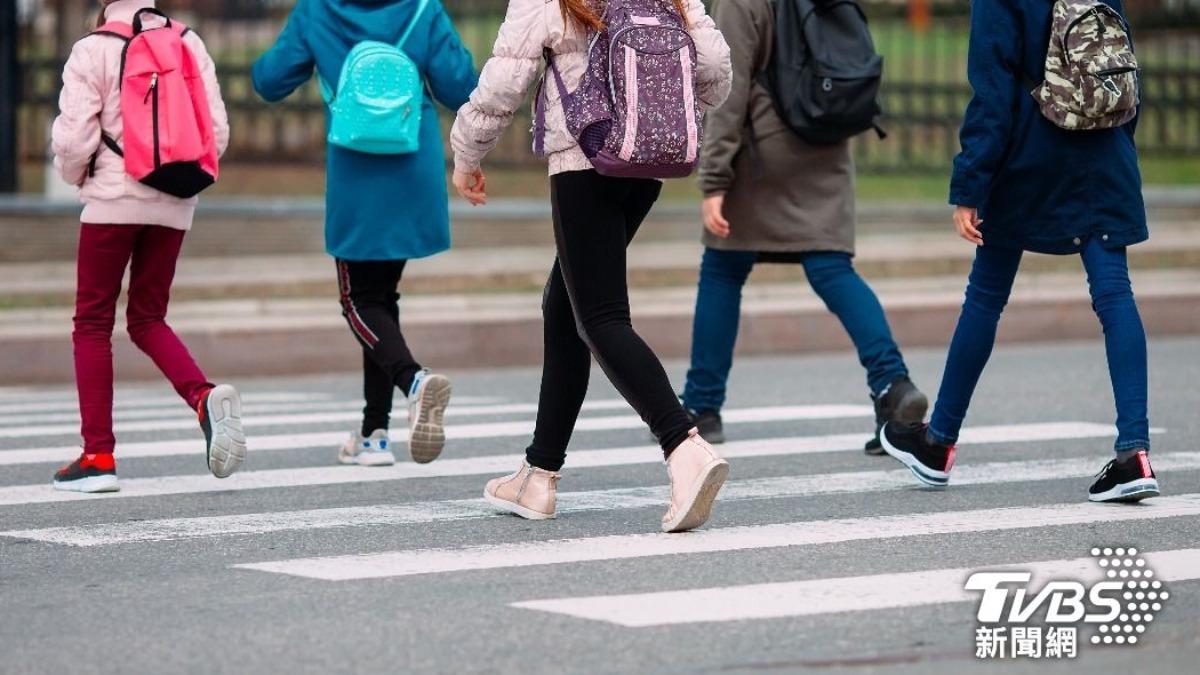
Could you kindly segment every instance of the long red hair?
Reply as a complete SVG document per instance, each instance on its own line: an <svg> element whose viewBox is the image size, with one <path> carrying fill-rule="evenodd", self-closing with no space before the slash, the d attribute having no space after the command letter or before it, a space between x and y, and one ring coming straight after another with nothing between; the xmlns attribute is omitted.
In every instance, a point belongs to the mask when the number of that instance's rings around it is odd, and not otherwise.
<svg viewBox="0 0 1200 675"><path fill-rule="evenodd" d="M574 21L577 25L595 31L601 31L604 27L603 19L588 0L559 0L562 13L565 21ZM685 27L688 23L686 7L683 0L672 0L675 9L683 19Z"/></svg>

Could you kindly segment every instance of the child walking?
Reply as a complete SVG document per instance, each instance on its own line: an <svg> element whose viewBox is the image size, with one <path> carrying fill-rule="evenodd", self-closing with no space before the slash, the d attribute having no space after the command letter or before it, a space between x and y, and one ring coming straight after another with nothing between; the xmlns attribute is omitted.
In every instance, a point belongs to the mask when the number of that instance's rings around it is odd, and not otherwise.
<svg viewBox="0 0 1200 675"><path fill-rule="evenodd" d="M449 217L443 145L434 100L454 110L466 101L477 80L472 60L439 0L298 0L278 40L253 66L253 86L270 103L284 99L317 73L332 119L327 165L325 241L327 250L334 258L342 312L363 353L363 421L337 453L338 463L374 466L391 465L395 460L387 437L395 388L408 396L409 449L412 460L423 463L435 460L444 448L443 416L451 395L451 381L422 367L411 352L399 325L398 286L408 261L440 253L450 247ZM397 133L390 137L386 117L371 118L355 128L356 86L377 86L394 98L409 91L418 98L416 104L396 98ZM373 129L383 136L367 145Z"/></svg>
<svg viewBox="0 0 1200 675"><path fill-rule="evenodd" d="M220 479L234 473L246 455L239 393L231 384L212 385L165 320L170 290L182 242L192 223L196 197L181 198L147 185L160 179L165 190L176 187L174 180L195 164L181 165L181 174L135 179L129 174L139 135L147 134L148 110L122 110L122 79L134 75L126 69L126 52L132 52L133 34L143 31L175 31L183 45L180 68L197 68L207 109L193 112L212 129L199 129L212 166L228 144L228 124L214 65L200 37L156 12L153 0L105 0L96 31L76 43L65 65L59 113L52 127L53 164L66 182L79 186L82 208L73 339L83 450L79 458L54 474L55 489L83 492L107 492L119 490L114 457L112 335L117 301L127 267L130 273L126 313L128 334L136 346L150 357L197 416L206 440L208 468ZM147 73L146 101L157 110L159 73ZM173 81L163 76L164 90Z"/></svg>
<svg viewBox="0 0 1200 675"><path fill-rule="evenodd" d="M662 137L683 145L694 162L696 125L692 86L701 106L717 106L727 97L731 78L728 48L699 0L612 0L604 17L587 0L511 0L491 58L483 68L478 88L459 112L450 137L455 156L454 186L472 205L486 202L485 180L479 164L496 143L536 78L543 58L550 62L537 106L538 148L547 155L557 256L544 293L544 364L536 426L525 460L515 473L486 483L485 499L500 508L530 519L554 518L559 471L587 390L592 357L652 431L664 452L672 495L661 525L664 531L682 531L703 525L728 471L727 463L702 439L674 393L660 360L631 327L626 271L626 248L661 192L658 180L600 174L595 166L632 157L638 134L632 120L663 121L668 105L686 107L686 119ZM664 96L662 91L639 86L635 49L627 43L621 51L597 49L590 55L613 52L624 61L621 105L629 104L621 154L585 153L570 131L562 93L578 88L588 67L594 79L605 69L589 63L589 39L597 37L618 8L633 27L684 24L695 47L695 69L688 62L688 47L666 53L677 59L660 82L667 83L672 72L683 77L682 94ZM599 99L606 86L591 89Z"/></svg>
<svg viewBox="0 0 1200 675"><path fill-rule="evenodd" d="M926 485L946 486L954 459L956 441L976 385L993 348L999 317L1008 299L1023 251L1079 256L1085 271L1094 309L1101 323L1117 412L1116 456L1106 464L1089 490L1090 501L1137 501L1160 494L1150 461L1146 337L1129 280L1126 248L1148 238L1134 135L1137 118L1136 61L1118 0L976 0L973 4L967 73L974 90L961 130L962 151L956 159L949 194L959 235L977 247L961 314L948 352L943 379L929 425L887 424L882 435L883 447ZM1106 64L1101 78L1074 67L1100 58Z"/></svg>
<svg viewBox="0 0 1200 675"><path fill-rule="evenodd" d="M698 184L703 192L704 245L694 319L690 366L682 399L703 436L712 443L725 441L720 410L723 406L737 338L742 290L754 266L760 263L801 264L813 290L839 319L856 348L875 410L876 421L864 450L869 454L884 455L877 434L885 421L921 422L928 408L927 398L914 385L879 300L853 267L855 229L854 164L847 139L827 144L811 144L786 127L768 89L755 77L772 64L775 16L772 2L760 0L717 3L714 20L731 47L735 84L728 100L708 115Z"/></svg>

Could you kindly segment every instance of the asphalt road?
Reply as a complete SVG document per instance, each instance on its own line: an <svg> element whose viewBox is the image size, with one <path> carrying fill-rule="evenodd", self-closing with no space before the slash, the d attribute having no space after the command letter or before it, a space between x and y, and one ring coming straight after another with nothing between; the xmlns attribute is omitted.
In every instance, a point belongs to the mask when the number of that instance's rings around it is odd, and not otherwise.
<svg viewBox="0 0 1200 675"><path fill-rule="evenodd" d="M665 500L665 472L642 428L597 371L584 430L577 430L561 483L560 518L539 523L491 513L479 498L485 479L515 469L532 420L539 373L532 369L456 373L449 448L436 464L376 469L333 466L335 440L353 425L358 389L354 375L244 381L251 456L241 473L223 482L208 476L188 412L165 386L136 384L118 388L120 494L64 500L48 486L53 468L69 459L78 440L71 390L0 388L0 673L702 672L983 672L1194 673L1200 654L1200 426L1200 338L1151 342L1153 452L1165 496L1136 507L1085 504L1086 488L1111 454L1112 397L1100 342L999 347L979 389L949 490L922 490L893 460L866 456L857 448L870 428L861 370L850 354L744 359L736 364L727 413L732 474L713 520L699 534L656 535ZM1073 579L1056 561L1086 560L1092 547L1137 547L1171 592L1135 646L1089 644L1098 627L1078 625L1077 659L976 659L977 594L961 590L969 572L1009 565ZM916 382L933 393L941 370L941 350L908 353ZM682 383L683 364L669 367L675 384Z"/></svg>

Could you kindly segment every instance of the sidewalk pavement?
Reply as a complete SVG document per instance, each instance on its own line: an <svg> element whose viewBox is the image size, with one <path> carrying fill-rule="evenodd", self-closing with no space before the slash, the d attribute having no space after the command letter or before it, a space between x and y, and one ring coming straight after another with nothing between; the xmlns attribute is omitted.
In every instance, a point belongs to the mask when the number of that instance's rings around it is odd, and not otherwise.
<svg viewBox="0 0 1200 675"><path fill-rule="evenodd" d="M191 301L174 304L169 320L213 378L355 370L360 365L359 349L344 325L333 297ZM482 294L412 295L402 300L402 317L411 346L424 364L446 369L539 364L543 339L538 292ZM827 312L805 283L753 283L746 288L739 345L740 353L790 353L847 349L851 346L836 318ZM1078 272L1021 275L1001 325L1000 341L1099 339L1100 328L1091 308L1084 277ZM0 311L0 370L5 384L41 381L67 381L72 378L71 311L70 307ZM961 302L964 278L957 275L878 279L873 282L901 346L943 346L949 341ZM1134 282L1144 322L1150 335L1200 334L1200 268L1135 271ZM631 294L635 326L665 359L688 355L694 286L635 289ZM120 328L113 345L119 379L154 378L154 365L134 349Z"/></svg>
<svg viewBox="0 0 1200 675"><path fill-rule="evenodd" d="M254 246L240 247L237 222L228 220L189 234L173 291L170 321L212 377L345 371L359 368L361 356L340 315L332 260L319 251L320 231L304 223L254 224L246 236L262 239ZM548 226L533 220L456 225L456 248L444 254L410 263L403 282L401 310L407 336L423 363L445 368L539 364L542 350L541 291L554 257ZM945 346L952 334L974 249L954 236L944 217L903 221L899 210L894 220L860 227L856 265L879 294L901 346ZM73 262L60 256L57 262L0 262L0 384L72 379L71 321L75 271ZM628 253L635 325L664 358L686 357L690 348L690 322L701 250L697 221L684 217L650 222ZM1129 250L1132 274L1144 321L1151 335L1200 333L1200 222L1179 214L1152 220L1152 239ZM739 348L742 353L789 353L852 348L840 325L811 292L798 265L760 265L747 286ZM1024 259L1016 290L1001 323L1001 341L1099 338L1078 257L1029 255ZM114 346L118 378L156 378L153 364L133 348L119 327ZM74 233L77 226L54 228L47 245ZM1196 213L1194 201L1184 200L1185 213ZM289 232L302 233L306 241L287 240ZM258 249L278 255L251 255Z"/></svg>
<svg viewBox="0 0 1200 675"><path fill-rule="evenodd" d="M323 202L317 197L286 198L230 198L201 200L196 223L185 243L185 255L204 257L229 257L321 254L323 250ZM0 264L46 261L72 261L77 247L79 205L73 202L53 201L37 196L0 196ZM456 199L451 204L455 249L551 245L553 241L546 200L522 199L498 199L481 208L471 208ZM874 232L905 234L921 231L946 232L951 208L939 202L862 202L857 207L859 234ZM668 241L695 241L699 235L700 222L698 201L665 201L656 206L638 236L639 242ZM1148 187L1144 190L1150 222L1195 223L1200 220L1200 187Z"/></svg>
<svg viewBox="0 0 1200 675"><path fill-rule="evenodd" d="M172 296L175 301L207 299L305 297L337 299L332 259L324 254L307 255L192 257L185 253L179 264ZM537 291L544 283L555 254L551 244L459 248L409 264L401 288L406 294L491 293L499 291ZM974 248L957 238L948 226L942 231L869 231L859 236L855 265L867 278L966 275L974 255ZM0 264L0 307L26 307L72 303L75 285L75 263L61 262ZM630 286L693 285L702 251L698 235L683 241L636 241L629 251ZM1151 240L1129 249L1133 269L1176 267L1200 268L1200 224L1183 222L1156 223ZM1080 270L1077 257L1028 255L1023 264L1023 272ZM779 282L803 280L803 274L795 265L764 265L756 269L754 280Z"/></svg>

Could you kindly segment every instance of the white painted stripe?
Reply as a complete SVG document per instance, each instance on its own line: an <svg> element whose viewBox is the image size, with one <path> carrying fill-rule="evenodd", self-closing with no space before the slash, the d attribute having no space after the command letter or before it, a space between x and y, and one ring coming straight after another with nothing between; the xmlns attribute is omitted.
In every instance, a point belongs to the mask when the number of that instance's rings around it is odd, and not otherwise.
<svg viewBox="0 0 1200 675"><path fill-rule="evenodd" d="M474 570L485 570L598 561L607 561L671 555L753 550L969 532L988 532L1100 522L1120 522L1200 515L1200 494L1160 499L1147 502L1140 508L1116 507L1088 502L1039 506L895 515L853 519L819 520L770 525L701 530L683 536L659 533L510 543L496 545L396 551L367 554L305 558L235 565L240 568L331 581L393 577Z"/></svg>
<svg viewBox="0 0 1200 675"><path fill-rule="evenodd" d="M525 458L522 453L440 460L426 465L403 463L390 467L337 466L240 472L221 481L209 475L184 475L147 478L122 479L120 492L94 495L55 491L47 484L0 487L0 506L82 500L107 500L151 496L400 480L413 478L497 474L510 473ZM959 446L981 443L1045 441L1110 437L1116 433L1112 426L1079 422L1063 422L964 429ZM732 442L721 446L721 453L727 458L798 455L843 451L861 451L864 434L842 434ZM569 470L662 462L661 455L655 446L645 445L614 449L572 451L569 457ZM956 469L954 483L959 481L960 470Z"/></svg>
<svg viewBox="0 0 1200 675"><path fill-rule="evenodd" d="M350 410L355 408L348 401L313 401L305 402L244 404L243 412L247 414L256 413L260 414L303 410L310 411ZM181 400L175 400L172 405L141 407L126 409L114 409L114 419L118 425L133 420L181 418L188 415L188 409ZM63 412L33 413L14 413L0 414L0 426L7 427L27 425L58 423L66 423L76 427L80 421L78 409Z"/></svg>
<svg viewBox="0 0 1200 675"><path fill-rule="evenodd" d="M726 424L856 417L874 413L869 407L848 405L822 405L734 409L722 414ZM247 443L250 452L274 451L326 446L337 447L345 441L348 431L339 431L257 436L251 430ZM202 437L194 438L120 443L117 452L118 459L202 454L204 450ZM522 420L462 425L447 425L446 436L449 440L462 439L497 438L531 435L534 428L534 420ZM0 450L0 465L66 462L79 453L79 444L64 446ZM577 432L643 428L644 424L640 418L630 415L580 418L574 427ZM407 442L407 428L393 429L391 434L393 443ZM183 428L199 428L196 422L188 420L181 422ZM318 415L302 416L309 421L316 419ZM9 430L0 430L1 438ZM254 419L247 419L252 429Z"/></svg>
<svg viewBox="0 0 1200 675"><path fill-rule="evenodd" d="M354 412L360 419L363 406L362 401L339 400L317 400L269 403L248 403L243 406L243 415L262 415L278 413L289 413L293 414L334 411L346 413ZM114 416L118 428L126 422L136 420L188 418L188 410L183 402L176 399L172 405L159 407L144 407L114 410ZM63 432L74 431L80 421L78 410L68 412L0 414L0 427L56 423L67 423L71 425ZM456 416L471 415L498 415L536 412L537 404L497 404L463 405L471 402L460 397L455 397L455 405L449 411ZM583 410L621 409L629 407L621 398L586 402ZM465 397L479 399L486 403L491 399L485 397Z"/></svg>
<svg viewBox="0 0 1200 675"><path fill-rule="evenodd" d="M26 390L14 388L5 392L0 390L0 413L19 412L35 412L41 410L69 410L78 408L77 395L73 388L49 392L33 388ZM181 405L181 400L172 390L160 388L133 388L118 386L114 402L116 407L146 405ZM244 398L256 402L273 402L334 401L333 393L317 391L265 391L250 389L242 392ZM491 404L503 402L504 398L494 396L456 395L455 400L462 403L481 404Z"/></svg>
<svg viewBox="0 0 1200 675"><path fill-rule="evenodd" d="M819 615L977 601L980 595L963 589L965 578L979 569L959 568L711 588L651 593L537 600L515 603L511 606L636 627ZM1063 579L1078 580L1088 584L1104 578L1093 557L985 567L989 571L1026 571L1034 574L1030 584L1036 588L1050 580ZM1144 553L1147 564L1161 581L1172 582L1200 579L1200 548ZM1123 513L1140 510L1117 507Z"/></svg>
<svg viewBox="0 0 1200 675"><path fill-rule="evenodd" d="M362 402L334 401L328 402L246 405L243 409L244 418L256 427L283 425L302 425L362 421ZM181 401L178 405L167 408L151 408L116 414L115 433L195 429L197 424ZM0 437L13 437L78 434L79 417L77 412L30 416L26 415L0 415ZM447 414L452 417L502 415L536 413L537 403L518 403L486 405L454 405L447 409ZM630 405L621 398L584 402L584 411L613 410L628 410ZM36 423L65 422L70 423L50 426L32 426ZM130 422L140 418L160 421ZM288 413L270 415L264 413Z"/></svg>
<svg viewBox="0 0 1200 675"><path fill-rule="evenodd" d="M37 401L25 400L9 403L0 403L0 414L19 413L65 411L77 411L79 406L73 392L70 397L59 400ZM175 394L164 394L160 396L149 395L127 396L118 396L114 401L114 409L150 407L170 407L186 409L186 404ZM293 402L326 401L330 400L330 396L319 394L276 392L243 392L244 402Z"/></svg>
<svg viewBox="0 0 1200 675"><path fill-rule="evenodd" d="M375 525L404 525L496 517L496 510L480 498L303 510L94 524L1 532L1 536L83 547L239 535L259 535L276 532L359 527ZM848 472L729 481L721 492L721 503L766 499L812 497L838 493L863 493L914 488L914 483L907 469L880 471ZM963 465L955 470L955 485L974 485L1053 480L1088 477L1096 471L1095 458L1072 458ZM665 507L669 491L663 486L558 493L557 513L561 516L582 512ZM1160 471L1200 469L1200 452L1157 455L1154 462Z"/></svg>
<svg viewBox="0 0 1200 675"><path fill-rule="evenodd" d="M16 401L21 402L74 402L77 394L74 386L52 389L48 388L32 387L6 387L0 388L0 404ZM160 386L136 386L122 386L115 394L117 398L131 397L151 398L158 397L179 399L171 389ZM284 392L290 395L296 392Z"/></svg>

